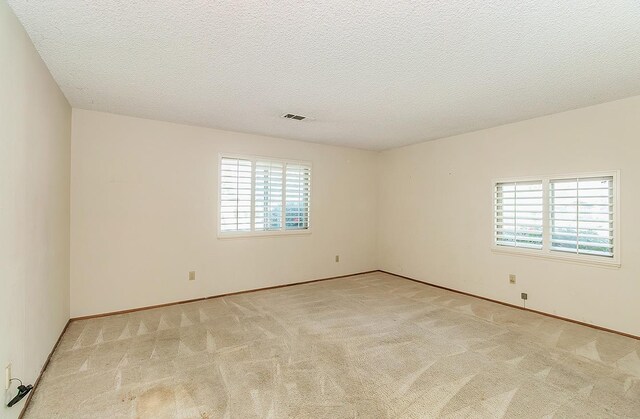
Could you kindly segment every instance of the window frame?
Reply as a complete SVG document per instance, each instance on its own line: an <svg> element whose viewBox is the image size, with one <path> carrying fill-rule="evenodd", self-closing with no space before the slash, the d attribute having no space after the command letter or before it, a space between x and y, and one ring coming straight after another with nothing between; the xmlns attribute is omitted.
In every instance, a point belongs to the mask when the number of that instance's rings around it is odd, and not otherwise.
<svg viewBox="0 0 640 419"><path fill-rule="evenodd" d="M608 171L601 171L574 173L567 173L538 176L527 176L503 178L497 178L492 181L491 202L491 250L496 253L509 254L519 256L525 256L607 267L617 268L621 267L621 251L620 247L621 239L620 197L621 183L620 170L612 170ZM576 178L607 177L613 177L613 246L614 251L612 257L583 254L575 254L551 249L551 237L550 196L550 181ZM496 243L496 186L500 183L527 182L528 181L541 181L543 192L543 211L542 215L543 233L542 249L534 249L521 247L501 246Z"/></svg>
<svg viewBox="0 0 640 419"><path fill-rule="evenodd" d="M312 198L313 168L312 162L308 161L280 158L256 155L228 153L218 153L217 188L217 239L260 237L292 236L301 235L308 235L312 233L312 225L311 218L313 202ZM255 231L255 221L254 217L255 207L255 165L257 161L263 161L283 163L283 180L286 176L286 165L289 164L309 166L310 170L309 185L309 198L308 227L305 229L299 229L285 230L286 220L283 209L282 230L277 230ZM251 181L251 231L221 231L221 212L222 196L221 192L222 178L222 158L248 160L252 162ZM283 201L286 202L286 192L283 187Z"/></svg>

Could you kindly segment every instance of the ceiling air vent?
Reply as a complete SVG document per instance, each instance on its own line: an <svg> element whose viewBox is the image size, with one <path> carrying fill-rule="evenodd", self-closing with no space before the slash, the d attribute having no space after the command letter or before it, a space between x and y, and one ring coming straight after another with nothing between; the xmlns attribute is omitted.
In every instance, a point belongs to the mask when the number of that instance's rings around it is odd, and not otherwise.
<svg viewBox="0 0 640 419"><path fill-rule="evenodd" d="M282 118L297 120L301 121L307 118L307 117L299 115L288 113L282 115Z"/></svg>

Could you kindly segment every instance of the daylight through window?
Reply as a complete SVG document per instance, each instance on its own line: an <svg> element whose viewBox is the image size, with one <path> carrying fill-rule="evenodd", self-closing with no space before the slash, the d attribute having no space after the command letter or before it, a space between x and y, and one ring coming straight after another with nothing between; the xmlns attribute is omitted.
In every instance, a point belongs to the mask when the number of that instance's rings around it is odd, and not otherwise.
<svg viewBox="0 0 640 419"><path fill-rule="evenodd" d="M272 159L241 157L221 157L220 162L220 219L219 230L222 235L255 234L302 231L309 230L310 222L311 164Z"/></svg>

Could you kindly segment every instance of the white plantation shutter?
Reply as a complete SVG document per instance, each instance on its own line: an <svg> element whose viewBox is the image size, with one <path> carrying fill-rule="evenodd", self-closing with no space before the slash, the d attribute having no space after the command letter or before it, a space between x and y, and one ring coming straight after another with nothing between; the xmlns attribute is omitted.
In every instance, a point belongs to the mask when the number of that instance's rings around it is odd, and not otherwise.
<svg viewBox="0 0 640 419"><path fill-rule="evenodd" d="M294 230L309 229L310 188L311 167L307 165L295 164L287 164L286 168L285 225L285 230Z"/></svg>
<svg viewBox="0 0 640 419"><path fill-rule="evenodd" d="M501 246L520 247L538 249L542 249L543 243L543 192L542 181L499 183L495 184L495 244Z"/></svg>
<svg viewBox="0 0 640 419"><path fill-rule="evenodd" d="M255 168L255 218L254 225L256 231L267 231L280 230L282 226L283 176L283 168L284 164L280 162L257 161Z"/></svg>
<svg viewBox="0 0 640 419"><path fill-rule="evenodd" d="M245 231L251 231L252 176L252 162L244 159L230 158L221 158L220 186L220 229L222 232Z"/></svg>
<svg viewBox="0 0 640 419"><path fill-rule="evenodd" d="M220 159L220 219L219 232L223 235L234 235L233 233L253 234L309 230L310 222L311 164L271 159L244 157L224 157Z"/></svg>
<svg viewBox="0 0 640 419"><path fill-rule="evenodd" d="M494 182L494 250L524 254L602 265L620 266L619 213L619 171L611 171L561 176L542 176L533 181L513 181L509 180Z"/></svg>
<svg viewBox="0 0 640 419"><path fill-rule="evenodd" d="M613 175L603 177L595 177L564 179L553 179L549 181L549 207L551 250L557 251L610 257L614 257L614 194Z"/></svg>

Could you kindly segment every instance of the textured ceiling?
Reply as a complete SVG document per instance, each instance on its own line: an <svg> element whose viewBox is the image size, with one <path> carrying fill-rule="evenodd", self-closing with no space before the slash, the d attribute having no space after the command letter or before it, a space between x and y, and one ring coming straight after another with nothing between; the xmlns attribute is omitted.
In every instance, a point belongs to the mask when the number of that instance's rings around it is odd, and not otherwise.
<svg viewBox="0 0 640 419"><path fill-rule="evenodd" d="M70 0L8 0L73 107L302 140L374 149L383 149L441 137L640 94L640 2L633 0L558 0L338 1L282 1ZM303 122L279 118L285 111L314 118Z"/></svg>

